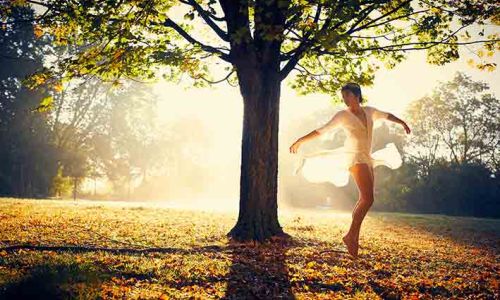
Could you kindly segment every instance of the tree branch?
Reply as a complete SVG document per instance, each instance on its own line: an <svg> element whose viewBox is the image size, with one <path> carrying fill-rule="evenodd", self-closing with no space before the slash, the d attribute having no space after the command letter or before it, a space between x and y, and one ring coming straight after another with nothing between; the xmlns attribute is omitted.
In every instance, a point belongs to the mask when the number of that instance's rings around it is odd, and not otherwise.
<svg viewBox="0 0 500 300"><path fill-rule="evenodd" d="M204 44L195 39L191 36L183 29L177 24L169 18L162 24L173 29L177 32L186 40L191 44L200 46L203 50L212 53L219 55L222 59L228 62L231 62L229 55L225 53L214 47L207 45Z"/></svg>
<svg viewBox="0 0 500 300"><path fill-rule="evenodd" d="M354 31L356 26L364 20L365 20L368 15L377 7L377 4L373 4L375 5L369 6L367 7L358 14L362 16L359 18L358 19L345 34L349 34L353 32Z"/></svg>
<svg viewBox="0 0 500 300"><path fill-rule="evenodd" d="M219 0L219 3L224 13L226 21L228 34L230 38L231 49L230 54L231 63L238 64L237 60L252 61L256 60L256 55L250 28L249 15L249 3L246 1L224 0Z"/></svg>
<svg viewBox="0 0 500 300"><path fill-rule="evenodd" d="M215 84L220 83L227 80L235 71L235 69L232 69L225 77L219 80L213 81L210 80L205 78L205 77L201 76L197 77L211 84Z"/></svg>
<svg viewBox="0 0 500 300"><path fill-rule="evenodd" d="M280 72L280 76L281 80L287 77L289 73L293 70L300 59L307 49L308 45L313 39L309 40L309 38L312 34L314 30L312 30L304 34L303 40L296 49L290 51L289 53L295 53L288 61L287 63ZM317 23L319 18L321 14L322 7L319 3L314 19L314 23ZM323 25L319 32L323 32L328 27L331 22L328 18Z"/></svg>
<svg viewBox="0 0 500 300"><path fill-rule="evenodd" d="M374 26L370 26L368 27L368 25L375 23L375 22L384 18L394 13L404 6L410 3L411 1L412 0L408 0L401 3L401 4L384 14L376 18L360 27L356 28L351 28L352 32L351 30L350 33L361 30L361 29L365 29Z"/></svg>
<svg viewBox="0 0 500 300"><path fill-rule="evenodd" d="M191 6L195 8L195 9L200 15L203 19L214 31L221 39L227 42L229 42L229 38L227 33L223 30L213 21L211 17L212 15L201 7L196 1L197 0L178 0L183 3Z"/></svg>
<svg viewBox="0 0 500 300"><path fill-rule="evenodd" d="M492 42L496 42L500 41L500 39L494 39L492 40L482 40L467 42L450 42L440 41L420 42L400 44L394 45L390 45L379 47L366 48L356 49L350 50L350 52L360 52L377 50L391 52L399 51L420 50L427 49L437 45L437 44L458 45L464 45L481 43ZM335 52L323 50L315 50L319 54L337 55L346 54L343 52ZM392 49L394 48L404 46L409 46L412 45L429 45L424 47L414 47L398 49Z"/></svg>

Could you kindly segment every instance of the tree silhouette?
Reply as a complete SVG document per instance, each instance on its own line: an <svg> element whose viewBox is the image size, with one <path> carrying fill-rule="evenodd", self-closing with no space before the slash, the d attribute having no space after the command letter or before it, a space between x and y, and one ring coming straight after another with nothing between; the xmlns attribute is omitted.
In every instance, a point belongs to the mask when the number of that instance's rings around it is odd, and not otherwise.
<svg viewBox="0 0 500 300"><path fill-rule="evenodd" d="M36 114L31 112L47 94L44 90L30 90L21 84L25 76L34 72L42 66L45 50L49 42L45 39L36 39L32 22L15 22L21 20L28 20L34 17L32 8L14 7L6 21L10 23L4 25L0 31L0 152L0 195L14 195L18 197L47 197L49 193L49 188L52 178L56 175L57 153L51 142L54 138L48 125L48 117L46 113Z"/></svg>
<svg viewBox="0 0 500 300"><path fill-rule="evenodd" d="M411 104L408 110L409 117L415 129L414 133L415 137L411 142L413 148L421 151L412 151L413 158L418 160L423 166L432 166L438 156L437 150L441 150L446 159L458 164L471 163L475 161L480 161L489 166L492 172L498 172L498 165L495 159L498 154L498 150L500 143L500 121L497 117L500 113L500 105L498 100L489 90L488 84L474 81L468 76L461 72L457 72L452 80L440 83L431 94L415 101Z"/></svg>

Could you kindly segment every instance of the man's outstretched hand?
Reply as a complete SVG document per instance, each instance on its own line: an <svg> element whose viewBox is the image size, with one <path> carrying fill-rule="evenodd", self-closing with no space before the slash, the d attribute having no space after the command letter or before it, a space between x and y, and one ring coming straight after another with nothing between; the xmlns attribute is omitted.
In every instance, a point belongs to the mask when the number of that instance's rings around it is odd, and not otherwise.
<svg viewBox="0 0 500 300"><path fill-rule="evenodd" d="M290 153L297 153L299 146L300 148L301 142L298 140L292 144L289 149Z"/></svg>
<svg viewBox="0 0 500 300"><path fill-rule="evenodd" d="M403 123L403 126L407 134L410 134L411 132L410 128L409 127L406 123Z"/></svg>

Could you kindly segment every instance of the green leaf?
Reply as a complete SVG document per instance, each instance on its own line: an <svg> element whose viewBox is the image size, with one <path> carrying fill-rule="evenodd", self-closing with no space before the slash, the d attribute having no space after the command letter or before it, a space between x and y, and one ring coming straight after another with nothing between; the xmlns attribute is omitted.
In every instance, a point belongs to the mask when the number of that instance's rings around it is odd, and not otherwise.
<svg viewBox="0 0 500 300"><path fill-rule="evenodd" d="M53 96L48 96L44 98L43 98L40 103L39 106L32 110L33 111L40 112L44 112L52 108L53 102Z"/></svg>

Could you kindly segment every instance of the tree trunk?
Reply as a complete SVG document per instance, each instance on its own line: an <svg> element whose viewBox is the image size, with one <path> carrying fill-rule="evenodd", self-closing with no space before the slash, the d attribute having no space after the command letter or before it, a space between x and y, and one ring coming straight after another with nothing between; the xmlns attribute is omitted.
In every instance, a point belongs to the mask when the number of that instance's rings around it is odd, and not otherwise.
<svg viewBox="0 0 500 300"><path fill-rule="evenodd" d="M285 235L278 221L277 209L278 167L278 134L279 116L280 82L277 72L270 71L269 69L259 70L248 68L249 70L239 71L240 88L244 102L240 187L240 197L239 214L237 223L227 235L232 239L238 241L264 241L272 237Z"/></svg>
<svg viewBox="0 0 500 300"><path fill-rule="evenodd" d="M76 202L77 190L77 178L75 177L73 177L74 184L73 185L73 198Z"/></svg>

